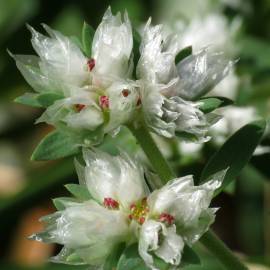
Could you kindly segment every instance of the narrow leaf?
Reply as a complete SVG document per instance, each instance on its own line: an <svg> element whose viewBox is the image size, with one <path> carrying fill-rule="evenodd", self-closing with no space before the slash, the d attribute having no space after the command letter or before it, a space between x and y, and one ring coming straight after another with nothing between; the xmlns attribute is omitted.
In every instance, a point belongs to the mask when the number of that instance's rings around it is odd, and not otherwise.
<svg viewBox="0 0 270 270"><path fill-rule="evenodd" d="M84 23L82 31L82 44L84 52L87 57L91 57L92 48L92 44L95 31L94 30L90 25L85 22Z"/></svg>
<svg viewBox="0 0 270 270"><path fill-rule="evenodd" d="M17 97L14 101L17 103L25 105L34 107L38 107L39 108L43 106L38 102L37 98L38 94L32 93L26 93L21 96Z"/></svg>
<svg viewBox="0 0 270 270"><path fill-rule="evenodd" d="M48 93L43 93L38 95L37 98L38 103L43 107L47 107L51 105L57 100L63 98L63 95L59 93L51 92L46 92Z"/></svg>
<svg viewBox="0 0 270 270"><path fill-rule="evenodd" d="M75 139L72 137L58 131L54 131L46 136L39 144L34 151L32 155L31 160L41 161L42 160L54 160L56 159L73 155L79 152L79 147Z"/></svg>
<svg viewBox="0 0 270 270"><path fill-rule="evenodd" d="M116 270L149 270L149 269L145 264L141 257L139 256L138 252L138 248L137 244L133 244L125 249L118 262Z"/></svg>
<svg viewBox="0 0 270 270"><path fill-rule="evenodd" d="M224 179L221 188L215 193L217 194L221 192L226 186L238 176L241 171L249 161L253 153L260 142L264 133L266 124L264 120L259 121L255 121L251 123L246 125L240 129L227 140L224 144L210 159L203 171L200 179L200 183L203 183L209 180L209 177L214 174L221 170L228 169L228 170Z"/></svg>
<svg viewBox="0 0 270 270"><path fill-rule="evenodd" d="M177 64L181 61L188 56L190 56L192 53L192 46L188 46L184 48L176 55L175 62Z"/></svg>
<svg viewBox="0 0 270 270"><path fill-rule="evenodd" d="M106 260L106 261L103 267L103 270L111 270L116 269L119 259L122 253L125 248L125 244L123 242L116 247L114 249L111 254L110 254Z"/></svg>
<svg viewBox="0 0 270 270"><path fill-rule="evenodd" d="M60 198L56 198L52 200L55 207L58 211L61 211L65 209L68 203L77 202L75 199L68 197L58 197Z"/></svg>
<svg viewBox="0 0 270 270"><path fill-rule="evenodd" d="M223 97L207 97L209 98L204 98L200 100L199 101L199 105L200 103L199 109L205 113L208 113L213 111L218 108L226 106L233 104L233 101L227 98Z"/></svg>
<svg viewBox="0 0 270 270"><path fill-rule="evenodd" d="M92 199L92 197L87 188L85 187L87 186L83 186L76 184L69 184L65 185L66 189L73 195L78 199L84 201L91 199Z"/></svg>
<svg viewBox="0 0 270 270"><path fill-rule="evenodd" d="M138 62L140 57L140 51L139 51L140 49L141 39L140 35L135 28L132 29L133 33L133 51L134 57L133 57L134 59L133 60L135 65L137 65Z"/></svg>

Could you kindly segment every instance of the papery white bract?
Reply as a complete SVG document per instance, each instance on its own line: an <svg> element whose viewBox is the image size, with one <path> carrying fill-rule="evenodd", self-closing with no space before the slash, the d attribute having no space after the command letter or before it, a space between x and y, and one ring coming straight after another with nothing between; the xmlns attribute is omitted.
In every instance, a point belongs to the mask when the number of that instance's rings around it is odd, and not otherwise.
<svg viewBox="0 0 270 270"><path fill-rule="evenodd" d="M200 238L203 233L207 231L210 225L214 221L216 208L209 208L214 192L221 184L226 171L220 172L213 176L212 180L200 186L194 186L193 177L189 176L173 179L160 189L150 193L144 178L144 172L141 166L124 153L114 157L97 150L84 150L83 154L86 166L76 162L76 167L79 177L80 184L87 188L93 199L81 202L68 201L65 205L65 209L42 219L47 225L45 231L32 236L33 239L50 243L54 242L64 245L62 252L52 260L67 263L74 263L69 256L78 258L75 263L86 264L97 266L102 266L108 256L117 245L123 242L127 244L138 242L138 252L149 268L157 269L154 262L153 253L167 263L177 267L180 263L185 243L190 246Z"/></svg>
<svg viewBox="0 0 270 270"><path fill-rule="evenodd" d="M37 122L45 122L65 131L83 138L78 143L83 144L91 138L96 141L101 141L104 133L116 132L121 125L131 120L138 98L136 83L129 80L133 67L132 55L133 39L131 25L126 13L122 22L120 13L113 17L110 7L106 12L94 36L92 46L92 55L89 60L73 40L52 29L47 26L43 25L49 36L41 34L29 26L32 36L32 45L39 56L15 55L16 64L27 81L38 93L59 93L58 99L49 106ZM87 140L83 140L85 136Z"/></svg>
<svg viewBox="0 0 270 270"><path fill-rule="evenodd" d="M172 137L176 134L187 133L193 136L193 140L206 141L208 138L206 134L210 126L220 118L213 114L205 114L200 111L197 103L189 101L199 97L206 93L228 74L233 62L227 60L221 54L213 53L206 49L194 55L189 56L176 65L175 60L176 56L180 49L180 44L176 35L166 34L162 26L151 26L149 21L146 25L142 34L141 55L137 68L137 75L139 79L142 108L145 121L149 128L156 133L166 137Z"/></svg>
<svg viewBox="0 0 270 270"><path fill-rule="evenodd" d="M124 22L122 22L120 12L115 16L112 15L110 7L106 12L101 23L98 27L95 34L93 41L92 52L92 57L95 61L95 67L93 70L94 74L100 77L100 82L103 86L105 81L115 80L115 78L126 78L130 76L132 71L133 64L130 59L133 46L132 28L126 12L124 18ZM104 82L103 77L106 77Z"/></svg>

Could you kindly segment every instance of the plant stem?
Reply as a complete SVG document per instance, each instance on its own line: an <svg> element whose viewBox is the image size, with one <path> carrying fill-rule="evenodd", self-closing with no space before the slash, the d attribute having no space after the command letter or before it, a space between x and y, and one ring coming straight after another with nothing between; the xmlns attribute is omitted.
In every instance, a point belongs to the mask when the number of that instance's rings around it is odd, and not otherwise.
<svg viewBox="0 0 270 270"><path fill-rule="evenodd" d="M143 123L139 128L135 128L134 126L129 126L129 128L133 134L136 138L138 142L141 146L144 152L148 158L152 166L155 171L159 176L163 184L165 184L170 180L177 177L173 171L160 151L153 139L147 128Z"/></svg>
<svg viewBox="0 0 270 270"><path fill-rule="evenodd" d="M200 240L201 243L213 254L214 254L217 259L223 264L226 269L241 270L247 270L248 268L244 265L242 263L238 258L234 256L230 250L218 237L213 231L209 231L203 235Z"/></svg>
<svg viewBox="0 0 270 270"><path fill-rule="evenodd" d="M138 141L149 160L153 168L161 179L163 184L165 184L170 180L177 177L158 148L147 128L145 124L141 122L141 125L135 126L130 124L129 128ZM213 232L209 230L204 235L200 240L211 253L216 256L225 267L226 269L231 270L247 270L248 268L244 266L232 252L226 246Z"/></svg>

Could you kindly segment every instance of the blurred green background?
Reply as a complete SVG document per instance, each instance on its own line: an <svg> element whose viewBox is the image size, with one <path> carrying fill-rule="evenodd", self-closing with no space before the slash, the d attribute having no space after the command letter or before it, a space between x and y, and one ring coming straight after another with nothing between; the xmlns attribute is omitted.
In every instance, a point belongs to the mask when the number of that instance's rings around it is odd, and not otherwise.
<svg viewBox="0 0 270 270"><path fill-rule="evenodd" d="M34 54L30 42L30 34L24 25L28 23L41 31L40 23L45 23L69 36L80 36L82 25L84 20L96 28L108 6L112 7L113 12L127 10L134 25L139 28L151 15L155 23L163 21L170 23L189 12L184 1L170 0L149 1L145 0L117 0L113 1L97 0L68 0L64 1L40 0L0 0L0 132L0 269L77 269L81 268L47 264L47 259L58 251L59 247L27 241L26 237L42 228L38 221L39 217L54 211L51 199L66 194L62 184L77 181L73 166L73 159L68 159L51 162L31 162L30 157L33 150L42 137L52 129L44 124L34 125L35 118L40 114L39 110L14 103L14 98L30 89L17 69L7 50L19 54ZM213 204L220 207L214 228L222 239L249 262L266 266L270 264L270 153L254 157L243 171L236 183L225 193L216 198ZM240 106L253 105L260 115L268 119L270 114L270 0L216 1L210 0L210 10L222 14L228 22L241 17L241 28L238 35L231 43L239 48L233 55L234 59L240 59L236 66L236 74L240 77L236 98L236 105ZM176 146L178 141L161 141L160 146L181 176L187 173L198 175L209 157L215 152L216 146L210 142L205 145L199 156L184 157ZM141 159L145 160L134 140L125 128L116 139L107 138L102 148L113 153L116 145L137 153ZM223 269L206 253L202 258L206 269ZM270 139L266 136L262 144L270 147ZM196 5L199 1L188 0ZM186 269L203 269L190 267ZM265 269L255 267L250 269Z"/></svg>

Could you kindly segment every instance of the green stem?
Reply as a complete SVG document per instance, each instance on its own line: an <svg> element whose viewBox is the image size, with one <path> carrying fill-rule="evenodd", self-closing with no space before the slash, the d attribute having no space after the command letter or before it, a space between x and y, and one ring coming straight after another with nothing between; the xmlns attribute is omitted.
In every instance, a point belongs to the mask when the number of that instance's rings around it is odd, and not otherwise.
<svg viewBox="0 0 270 270"><path fill-rule="evenodd" d="M213 254L214 254L217 259L224 265L226 269L243 270L247 270L248 268L244 265L242 263L238 258L234 256L230 250L217 236L214 232L210 231L209 231L203 235L200 240L201 243Z"/></svg>
<svg viewBox="0 0 270 270"><path fill-rule="evenodd" d="M152 166L155 171L159 176L164 185L165 184L170 180L177 177L173 171L160 151L153 139L147 128L144 124L141 124L141 126L136 128L133 126L129 126L129 128L141 146L146 155L151 163Z"/></svg>
<svg viewBox="0 0 270 270"><path fill-rule="evenodd" d="M140 123L142 124L135 127L135 126L130 125L129 128L138 141L149 160L153 168L159 176L164 184L177 176L175 174L158 148L144 123ZM209 231L204 234L200 241L204 244L207 249L212 252L212 254L216 256L225 267L226 269L231 270L248 270L234 255L226 246L213 232L209 230Z"/></svg>

